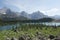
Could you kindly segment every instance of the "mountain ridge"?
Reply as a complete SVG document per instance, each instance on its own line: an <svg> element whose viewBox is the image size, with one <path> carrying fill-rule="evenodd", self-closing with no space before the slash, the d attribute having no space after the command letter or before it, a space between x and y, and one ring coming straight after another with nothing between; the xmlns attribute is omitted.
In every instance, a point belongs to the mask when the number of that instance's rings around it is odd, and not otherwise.
<svg viewBox="0 0 60 40"><path fill-rule="evenodd" d="M23 20L32 19L36 19L47 18L50 16L46 15L43 13L39 11L34 12L30 14L26 13L28 12L23 11L19 12L15 12L8 8L3 8L1 9L0 10L0 18L5 19L3 18L8 18L12 19L21 20L22 19ZM55 17L50 17L53 18Z"/></svg>

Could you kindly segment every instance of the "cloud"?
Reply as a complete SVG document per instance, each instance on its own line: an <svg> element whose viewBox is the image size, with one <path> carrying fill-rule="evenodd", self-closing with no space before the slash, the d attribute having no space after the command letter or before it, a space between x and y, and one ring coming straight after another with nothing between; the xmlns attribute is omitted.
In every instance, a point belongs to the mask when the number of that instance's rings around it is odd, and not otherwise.
<svg viewBox="0 0 60 40"><path fill-rule="evenodd" d="M60 9L54 8L51 9L46 11L47 13L56 12Z"/></svg>
<svg viewBox="0 0 60 40"><path fill-rule="evenodd" d="M59 13L59 9L57 8L53 8L45 11L40 11L43 13L47 15L52 16L59 14L58 11Z"/></svg>
<svg viewBox="0 0 60 40"><path fill-rule="evenodd" d="M50 4L46 5L42 4L39 2L37 4L31 0L32 1L27 0L29 1L25 0L5 0L4 4L8 6L13 6L19 8L17 9L21 9L18 11L25 11L29 13L31 13L39 10L40 11L45 14L51 16L56 15L58 13L59 15L60 12L58 11L60 11L58 7L54 8L52 4L52 8L51 6L47 6ZM34 3L31 3L32 2ZM38 4L40 5L37 5Z"/></svg>
<svg viewBox="0 0 60 40"><path fill-rule="evenodd" d="M19 11L25 11L29 13L35 12L35 11L47 9L46 8L45 6L40 6L40 2L39 3L34 0L22 0L24 1L20 0L5 0L4 4L10 7L11 6L12 6L16 7L20 9ZM38 3L39 5L37 5ZM31 3L32 2L34 3ZM35 2L36 2L36 3L35 4Z"/></svg>
<svg viewBox="0 0 60 40"><path fill-rule="evenodd" d="M17 0L5 0L4 4L7 6L14 6L20 9L21 8L25 7L21 5L20 6L19 0L15 1Z"/></svg>
<svg viewBox="0 0 60 40"><path fill-rule="evenodd" d="M25 1L21 2L21 0L5 0L4 4L7 6L12 6L16 7L20 9L19 11L28 11L30 10L30 5L29 7L26 3L23 2ZM32 8L31 7L31 9L32 9ZM28 9L29 9L29 10L28 10Z"/></svg>

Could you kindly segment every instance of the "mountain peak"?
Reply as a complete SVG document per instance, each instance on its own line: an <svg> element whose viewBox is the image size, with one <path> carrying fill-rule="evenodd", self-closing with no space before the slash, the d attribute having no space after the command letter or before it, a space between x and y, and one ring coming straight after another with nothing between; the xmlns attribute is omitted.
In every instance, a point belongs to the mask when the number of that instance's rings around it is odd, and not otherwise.
<svg viewBox="0 0 60 40"><path fill-rule="evenodd" d="M48 17L41 12L39 11L35 11L37 12L33 12L31 15L31 18L34 19L40 19L46 17Z"/></svg>
<svg viewBox="0 0 60 40"><path fill-rule="evenodd" d="M0 10L8 11L6 10L11 10L9 8L5 7L4 7Z"/></svg>
<svg viewBox="0 0 60 40"><path fill-rule="evenodd" d="M27 14L27 12L23 11L22 10L21 14Z"/></svg>
<svg viewBox="0 0 60 40"><path fill-rule="evenodd" d="M9 11L11 12L12 11L8 8L6 7L2 7L4 8L0 9L0 14L6 14L6 12L10 12Z"/></svg>
<svg viewBox="0 0 60 40"><path fill-rule="evenodd" d="M38 14L41 15L39 14L44 15L42 12L38 11L32 13L34 14Z"/></svg>

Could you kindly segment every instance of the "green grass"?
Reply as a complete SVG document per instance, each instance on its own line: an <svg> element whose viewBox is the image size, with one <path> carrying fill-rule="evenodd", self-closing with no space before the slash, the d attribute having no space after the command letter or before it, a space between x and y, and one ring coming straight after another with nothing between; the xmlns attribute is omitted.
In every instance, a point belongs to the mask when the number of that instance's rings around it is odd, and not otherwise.
<svg viewBox="0 0 60 40"><path fill-rule="evenodd" d="M22 25L16 28L18 31L18 33L14 32L13 27L12 30L8 30L0 31L0 40L5 40L5 38L10 37L11 38L12 37L16 37L17 38L22 34L28 33L31 37L34 37L36 32L38 32L36 31L43 33L41 34L47 36L51 34L57 36L55 35L60 35L59 32L60 34L60 27L54 28L55 27L50 27L45 25L41 25L37 24L31 25L30 24L28 25L24 24L26 25L20 24Z"/></svg>

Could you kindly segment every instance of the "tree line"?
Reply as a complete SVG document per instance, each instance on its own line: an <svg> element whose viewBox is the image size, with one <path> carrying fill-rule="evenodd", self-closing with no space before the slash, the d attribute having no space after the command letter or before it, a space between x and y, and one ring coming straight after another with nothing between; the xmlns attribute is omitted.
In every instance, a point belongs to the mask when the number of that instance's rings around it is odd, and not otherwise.
<svg viewBox="0 0 60 40"><path fill-rule="evenodd" d="M14 20L8 21L0 20L0 22L19 22L24 23L28 23L32 22L30 23L41 22L51 22L55 19L49 18L40 18L42 19L37 19L29 20L31 19L25 20Z"/></svg>

